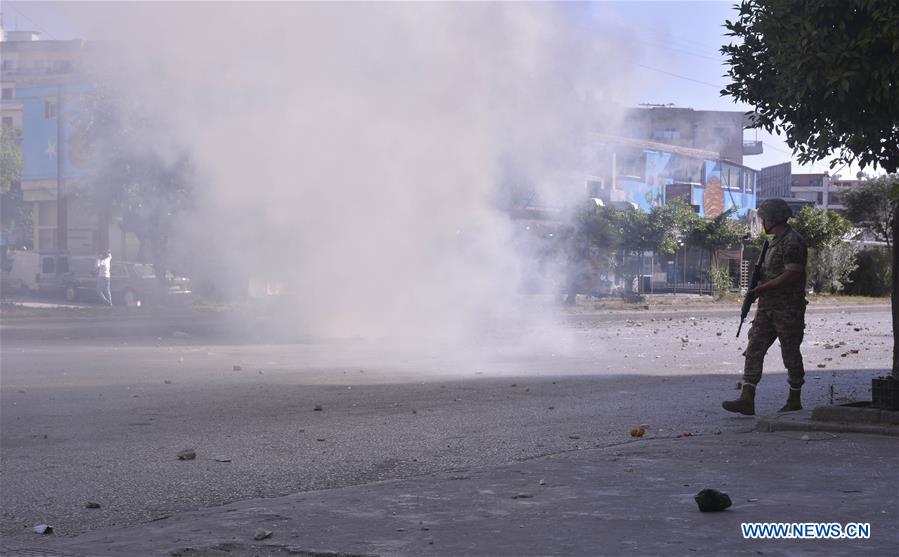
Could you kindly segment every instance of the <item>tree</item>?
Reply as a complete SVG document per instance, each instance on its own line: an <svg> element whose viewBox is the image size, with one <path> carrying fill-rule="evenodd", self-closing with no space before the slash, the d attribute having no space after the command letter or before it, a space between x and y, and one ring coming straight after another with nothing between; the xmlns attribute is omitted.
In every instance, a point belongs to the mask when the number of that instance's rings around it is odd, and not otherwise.
<svg viewBox="0 0 899 557"><path fill-rule="evenodd" d="M91 198L103 214L108 216L114 213L121 217L122 230L133 233L139 241L139 250L135 257L140 261L151 261L155 266L158 278L163 282L169 263L169 246L175 223L180 213L191 206L193 172L187 155L175 149L175 154L161 152L159 142L165 133L154 126L154 119L132 98L104 84L98 84L78 98L79 109L73 124L75 140L90 179L82 182L88 184L87 190L76 193Z"/></svg>
<svg viewBox="0 0 899 557"><path fill-rule="evenodd" d="M23 164L23 154L21 140L21 131L9 126L3 126L0 132L0 220L5 241L10 244L19 244L30 245L32 232L30 204L24 203L21 187L21 179Z"/></svg>
<svg viewBox="0 0 899 557"><path fill-rule="evenodd" d="M842 194L842 201L846 208L846 215L853 223L870 231L878 240L886 242L889 247L892 243L891 232L894 217L896 201L891 195L891 190L895 187L899 187L899 174L891 174L862 181L859 185Z"/></svg>
<svg viewBox="0 0 899 557"><path fill-rule="evenodd" d="M859 266L856 257L860 250L853 242L840 242L822 250L816 250L809 259L808 274L809 281L813 284L816 292L825 291L832 294L842 292L849 281L851 275Z"/></svg>
<svg viewBox="0 0 899 557"><path fill-rule="evenodd" d="M837 153L831 167L841 162L858 162L863 166L880 166L892 174L899 170L899 72L899 4L892 0L821 0L814 2L794 2L787 0L743 0L738 8L738 19L724 23L730 35L740 39L740 43L723 46L721 52L727 56L728 74L734 81L721 92L756 107L750 116L753 126L785 132L788 144L797 152L800 163L813 162ZM899 380L899 337L895 332L899 324L899 248L897 222L899 187L894 185L892 231L892 312L894 335L893 376Z"/></svg>
<svg viewBox="0 0 899 557"><path fill-rule="evenodd" d="M791 221L792 227L803 237L809 250L822 250L833 246L840 242L843 237L851 231L852 225L847 219L835 212L816 208L809 206L804 206Z"/></svg>
<svg viewBox="0 0 899 557"><path fill-rule="evenodd" d="M705 254L709 254L710 267L709 272L715 287L721 295L726 294L725 289L729 287L730 275L719 267L718 251L733 245L739 244L746 231L745 225L731 218L737 209L732 207L710 220L696 219L687 234L687 241L691 244L703 248ZM699 264L702 265L702 258Z"/></svg>
<svg viewBox="0 0 899 557"><path fill-rule="evenodd" d="M857 251L855 247L842 242L843 237L851 231L852 226L849 221L837 213L805 205L792 220L791 224L803 237L809 250L807 270L807 279L816 292L826 291L833 293L839 292L848 279L848 275L854 270L853 258Z"/></svg>
<svg viewBox="0 0 899 557"><path fill-rule="evenodd" d="M754 127L785 132L787 144L796 151L800 163L814 162L838 153L830 167L846 162L859 162L861 166L878 165L890 172L896 172L899 165L899 69L899 4L893 0L820 0L813 2L796 2L788 0L743 0L738 7L738 18L724 23L729 35L740 40L721 48L729 68L727 74L733 80L721 93L756 107L750 118Z"/></svg>

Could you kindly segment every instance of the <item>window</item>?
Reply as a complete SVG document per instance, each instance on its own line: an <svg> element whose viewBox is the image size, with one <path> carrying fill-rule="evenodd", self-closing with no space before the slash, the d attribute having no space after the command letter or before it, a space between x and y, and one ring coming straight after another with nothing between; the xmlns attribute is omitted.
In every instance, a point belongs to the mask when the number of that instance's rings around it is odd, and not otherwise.
<svg viewBox="0 0 899 557"><path fill-rule="evenodd" d="M49 257L43 257L41 271L44 274L55 274L55 259L51 256Z"/></svg>
<svg viewBox="0 0 899 557"><path fill-rule="evenodd" d="M135 275L140 278L155 278L155 271L152 265L148 264L135 264L132 267Z"/></svg>
<svg viewBox="0 0 899 557"><path fill-rule="evenodd" d="M64 257L59 257L57 264L57 271L61 274L69 272L69 264L68 257L62 256Z"/></svg>
<svg viewBox="0 0 899 557"><path fill-rule="evenodd" d="M672 128L667 128L660 130L655 130L653 133L653 138L660 140L672 140L680 138L680 133L678 129Z"/></svg>
<svg viewBox="0 0 899 557"><path fill-rule="evenodd" d="M823 205L823 192L817 192L817 204L819 205Z"/></svg>
<svg viewBox="0 0 899 557"><path fill-rule="evenodd" d="M57 114L57 105L55 101L48 101L50 100L44 102L45 113L44 115L45 119L56 118Z"/></svg>
<svg viewBox="0 0 899 557"><path fill-rule="evenodd" d="M10 87L3 87L2 90L2 100L10 100L14 98L14 89Z"/></svg>
<svg viewBox="0 0 899 557"><path fill-rule="evenodd" d="M112 263L110 269L110 276L118 278L127 278L128 274L125 265L121 263Z"/></svg>
<svg viewBox="0 0 899 557"><path fill-rule="evenodd" d="M11 129L13 126L13 121L12 117L2 117L2 125L3 129Z"/></svg>

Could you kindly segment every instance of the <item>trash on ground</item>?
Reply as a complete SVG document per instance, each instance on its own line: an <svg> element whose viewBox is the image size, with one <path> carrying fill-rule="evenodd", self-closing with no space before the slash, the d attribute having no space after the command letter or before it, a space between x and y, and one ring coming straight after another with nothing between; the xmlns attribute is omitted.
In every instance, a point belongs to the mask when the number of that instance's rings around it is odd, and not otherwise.
<svg viewBox="0 0 899 557"><path fill-rule="evenodd" d="M273 533L274 532L262 529L257 529L254 534L253 539L257 541L263 540L268 538L272 536Z"/></svg>
<svg viewBox="0 0 899 557"><path fill-rule="evenodd" d="M699 492L694 498L701 512L719 512L729 508L732 504L730 497L726 494L716 490L707 488Z"/></svg>

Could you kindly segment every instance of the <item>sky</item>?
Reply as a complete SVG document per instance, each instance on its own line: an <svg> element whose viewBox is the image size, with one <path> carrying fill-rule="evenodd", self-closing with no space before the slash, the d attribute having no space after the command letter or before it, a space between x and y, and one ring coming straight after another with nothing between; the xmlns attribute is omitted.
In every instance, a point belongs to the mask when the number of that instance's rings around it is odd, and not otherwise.
<svg viewBox="0 0 899 557"><path fill-rule="evenodd" d="M666 104L703 110L734 110L747 111L752 108L719 94L726 83L724 60L718 49L730 39L724 35L724 21L735 14L733 1L627 1L623 2L570 2L563 5L572 25L593 28L599 32L612 26L620 35L627 37L621 47L634 57L633 73L639 81L638 89L631 99L632 103ZM30 1L6 1L3 8L4 25L7 30L24 29L41 31L43 38L62 40L77 38L91 40L50 2ZM745 157L744 164L757 169L791 160L791 151L781 137L759 130L747 130L743 139L763 141L764 154ZM793 172L822 172L830 170L827 160L811 165L801 166L793 160ZM845 177L854 176L859 169L853 166L833 169Z"/></svg>

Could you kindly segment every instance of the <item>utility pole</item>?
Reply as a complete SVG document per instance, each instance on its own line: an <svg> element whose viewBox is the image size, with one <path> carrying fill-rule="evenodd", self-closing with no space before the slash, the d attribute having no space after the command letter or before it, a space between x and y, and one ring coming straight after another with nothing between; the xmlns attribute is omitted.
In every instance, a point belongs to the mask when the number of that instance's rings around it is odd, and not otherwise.
<svg viewBox="0 0 899 557"><path fill-rule="evenodd" d="M57 85L57 103L56 107L57 129L57 143L56 147L57 165L57 243L57 249L62 250L68 250L67 234L68 230L67 215L68 217L65 177L64 157L65 153L65 132L63 120L63 84Z"/></svg>

